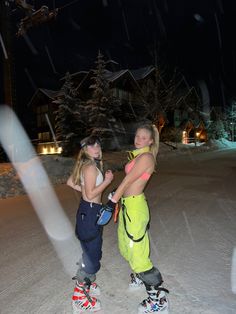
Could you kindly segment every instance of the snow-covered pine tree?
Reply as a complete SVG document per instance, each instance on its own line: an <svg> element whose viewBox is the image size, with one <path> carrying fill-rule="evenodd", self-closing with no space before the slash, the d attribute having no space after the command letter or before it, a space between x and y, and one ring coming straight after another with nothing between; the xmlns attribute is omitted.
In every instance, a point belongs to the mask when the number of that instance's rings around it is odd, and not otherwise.
<svg viewBox="0 0 236 314"><path fill-rule="evenodd" d="M231 102L231 106L227 108L226 107L226 111L225 116L226 114L225 123L226 129L229 135L229 139L232 141L235 141L236 135L236 115L236 99L232 99Z"/></svg>
<svg viewBox="0 0 236 314"><path fill-rule="evenodd" d="M224 117L222 113L223 112L218 111L213 107L211 111L211 120L207 123L209 123L207 129L208 139L211 140L217 140L225 138L227 138L227 135L225 130L224 121Z"/></svg>
<svg viewBox="0 0 236 314"><path fill-rule="evenodd" d="M65 82L61 90L60 97L54 102L58 104L58 110L55 111L55 124L56 136L57 140L62 142L63 155L67 156L73 154L78 151L79 143L80 141L85 135L86 126L84 114L84 108L83 104L79 98L77 90L74 87L69 73L66 73Z"/></svg>
<svg viewBox="0 0 236 314"><path fill-rule="evenodd" d="M218 120L212 121L209 126L207 130L208 132L208 137L209 141L211 139L222 139L227 137L225 130L223 121L219 119Z"/></svg>
<svg viewBox="0 0 236 314"><path fill-rule="evenodd" d="M106 77L107 70L106 69L106 64L110 61L105 61L103 56L99 50L97 58L95 62L95 69L92 69L92 75L91 79L92 83L89 88L92 90L91 98L86 102L87 129L87 135L93 134L105 138L110 138L115 136L121 132L116 120L115 115L119 110L120 106L119 100L112 96L111 91L109 87L109 82Z"/></svg>

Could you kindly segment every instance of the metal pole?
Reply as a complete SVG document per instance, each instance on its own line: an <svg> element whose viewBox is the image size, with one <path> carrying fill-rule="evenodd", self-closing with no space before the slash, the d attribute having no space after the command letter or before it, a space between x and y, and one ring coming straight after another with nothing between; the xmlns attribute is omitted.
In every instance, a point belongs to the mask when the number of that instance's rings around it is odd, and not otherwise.
<svg viewBox="0 0 236 314"><path fill-rule="evenodd" d="M47 123L48 123L51 133L53 137L54 143L55 141L56 148L58 148L58 144L56 140L56 137L54 132L50 121L47 112L45 115Z"/></svg>
<svg viewBox="0 0 236 314"><path fill-rule="evenodd" d="M232 141L234 141L234 112L233 108L234 110L234 105L232 105L231 108L231 117L232 121L231 119L232 129Z"/></svg>

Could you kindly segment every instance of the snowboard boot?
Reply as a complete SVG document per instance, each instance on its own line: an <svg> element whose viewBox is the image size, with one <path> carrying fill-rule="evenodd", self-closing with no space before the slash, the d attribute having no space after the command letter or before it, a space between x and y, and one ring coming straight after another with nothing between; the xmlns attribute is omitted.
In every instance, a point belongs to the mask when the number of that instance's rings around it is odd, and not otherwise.
<svg viewBox="0 0 236 314"><path fill-rule="evenodd" d="M168 309L168 302L165 294L170 292L166 289L160 286L156 287L152 286L147 286L149 287L146 287L148 295L149 296L145 299L139 304L138 311L139 314L154 313L159 313L163 312Z"/></svg>
<svg viewBox="0 0 236 314"><path fill-rule="evenodd" d="M131 279L130 283L129 284L129 290L132 291L141 289L145 288L145 286L143 282L140 278L138 274L131 273L130 275Z"/></svg>
<svg viewBox="0 0 236 314"><path fill-rule="evenodd" d="M100 287L96 284L98 283L93 282L92 283L87 285L87 287L86 292L91 296L99 296L101 293ZM77 280L76 282L74 291L77 291L78 290L81 283Z"/></svg>
<svg viewBox="0 0 236 314"><path fill-rule="evenodd" d="M100 310L101 308L101 304L99 300L89 295L90 285L90 284L84 282L80 283L77 282L75 287L73 296L72 297L72 302L73 314L80 314L88 312L95 312Z"/></svg>

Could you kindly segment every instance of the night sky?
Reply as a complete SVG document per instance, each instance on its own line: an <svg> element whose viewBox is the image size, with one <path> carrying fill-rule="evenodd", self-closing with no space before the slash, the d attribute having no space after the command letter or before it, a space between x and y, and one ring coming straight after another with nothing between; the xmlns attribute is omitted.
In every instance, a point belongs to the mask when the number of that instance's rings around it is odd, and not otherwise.
<svg viewBox="0 0 236 314"><path fill-rule="evenodd" d="M72 73L77 71L90 69L94 64L99 48L107 59L112 59L118 63L118 68L137 68L155 63L155 54L159 65L172 69L177 68L186 78L190 85L205 82L209 90L211 105L227 105L229 99L235 95L236 85L235 75L236 71L236 1L208 0L86 0L37 0L28 2L34 5L36 10L44 4L53 10L54 6L60 10L56 19L28 30L27 37L13 38L16 75L16 82L18 105L23 108L32 96L37 87L55 89L60 86L59 79L68 71ZM17 25L25 14L22 10L12 5L12 25L13 33L17 32Z"/></svg>

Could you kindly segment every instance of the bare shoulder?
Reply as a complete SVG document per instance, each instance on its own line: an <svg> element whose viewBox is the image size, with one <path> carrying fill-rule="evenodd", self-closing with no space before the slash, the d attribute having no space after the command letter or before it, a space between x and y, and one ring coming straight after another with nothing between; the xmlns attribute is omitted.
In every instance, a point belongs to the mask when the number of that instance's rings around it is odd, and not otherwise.
<svg viewBox="0 0 236 314"><path fill-rule="evenodd" d="M88 172L92 172L96 171L96 165L92 163L85 165L82 167L82 171L85 173Z"/></svg>
<svg viewBox="0 0 236 314"><path fill-rule="evenodd" d="M142 154L138 157L143 160L148 160L153 161L154 159L153 154L149 152L146 152Z"/></svg>
<svg viewBox="0 0 236 314"><path fill-rule="evenodd" d="M141 154L143 155L138 156L137 161L141 163L146 163L147 165L147 163L151 164L155 162L154 158L152 154L153 153L147 152L145 153Z"/></svg>

